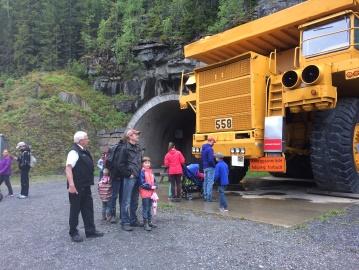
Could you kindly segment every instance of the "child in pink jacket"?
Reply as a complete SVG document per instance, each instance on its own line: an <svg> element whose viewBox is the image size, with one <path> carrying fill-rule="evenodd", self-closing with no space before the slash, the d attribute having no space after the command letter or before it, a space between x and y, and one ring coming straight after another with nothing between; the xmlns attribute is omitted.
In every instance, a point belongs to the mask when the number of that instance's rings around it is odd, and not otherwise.
<svg viewBox="0 0 359 270"><path fill-rule="evenodd" d="M147 231L151 231L152 229L156 227L152 222L152 216L151 212L152 204L152 197L156 188L155 182L155 178L151 167L151 161L149 157L143 157L142 162L142 167L140 175L140 190L139 188L140 195L142 199L142 205L144 225L144 229Z"/></svg>

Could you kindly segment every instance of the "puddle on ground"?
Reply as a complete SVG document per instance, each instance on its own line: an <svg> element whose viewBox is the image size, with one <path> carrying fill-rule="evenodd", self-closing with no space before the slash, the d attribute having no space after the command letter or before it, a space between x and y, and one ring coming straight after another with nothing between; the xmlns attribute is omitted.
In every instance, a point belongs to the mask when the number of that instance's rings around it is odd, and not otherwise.
<svg viewBox="0 0 359 270"><path fill-rule="evenodd" d="M275 195L278 196L283 196L287 195L286 193L278 192L265 192L263 193L259 193L258 196Z"/></svg>
<svg viewBox="0 0 359 270"><path fill-rule="evenodd" d="M167 188L161 189L159 195L162 202L168 203L177 208L199 212L208 213L219 214L235 218L244 219L286 227L290 227L303 223L321 215L324 213L333 209L342 209L354 203L359 203L357 200L310 194L305 193L309 183L297 185L292 183L288 184L281 180L279 184L273 181L261 181L257 180L255 185L251 185L251 191L230 191L226 192L229 208L229 213L221 214L219 210L219 205L218 201L209 203L204 201L200 198L199 193L193 193L193 200L183 200L178 203L168 202L167 193ZM214 197L218 199L218 193L214 190ZM262 196L269 196L268 198Z"/></svg>
<svg viewBox="0 0 359 270"><path fill-rule="evenodd" d="M312 200L304 198L298 198L293 197L289 198L285 198L285 200L293 200L302 201L306 201L311 202Z"/></svg>

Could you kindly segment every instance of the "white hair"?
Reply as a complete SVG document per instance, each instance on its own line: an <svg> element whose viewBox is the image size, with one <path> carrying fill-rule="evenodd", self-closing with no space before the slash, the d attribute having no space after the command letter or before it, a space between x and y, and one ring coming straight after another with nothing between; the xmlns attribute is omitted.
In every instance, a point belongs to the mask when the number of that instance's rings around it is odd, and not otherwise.
<svg viewBox="0 0 359 270"><path fill-rule="evenodd" d="M78 143L77 144L81 141L80 140L86 139L84 138L87 137L87 133L83 131L77 131L74 135L74 143Z"/></svg>

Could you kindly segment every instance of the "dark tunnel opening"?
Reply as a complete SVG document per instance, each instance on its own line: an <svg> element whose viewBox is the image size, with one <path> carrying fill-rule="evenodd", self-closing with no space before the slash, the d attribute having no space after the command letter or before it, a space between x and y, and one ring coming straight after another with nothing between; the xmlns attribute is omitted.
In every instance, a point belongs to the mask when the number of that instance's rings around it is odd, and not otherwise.
<svg viewBox="0 0 359 270"><path fill-rule="evenodd" d="M153 168L159 168L163 163L164 156L167 152L168 144L171 140L176 144L176 148L182 152L186 159L186 163L196 162L196 159L191 155L192 141L192 136L195 131L195 114L191 109L183 110L180 109L178 100L171 100L160 103L147 110L137 121L134 125L135 128L141 131L140 143L144 148L144 155L151 157Z"/></svg>

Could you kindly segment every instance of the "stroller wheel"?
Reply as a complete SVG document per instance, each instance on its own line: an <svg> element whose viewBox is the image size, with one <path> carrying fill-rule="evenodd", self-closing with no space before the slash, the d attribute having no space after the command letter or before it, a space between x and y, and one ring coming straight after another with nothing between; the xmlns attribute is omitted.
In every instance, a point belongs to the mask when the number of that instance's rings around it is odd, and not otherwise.
<svg viewBox="0 0 359 270"><path fill-rule="evenodd" d="M3 197L2 193L0 191L0 201L2 201Z"/></svg>

